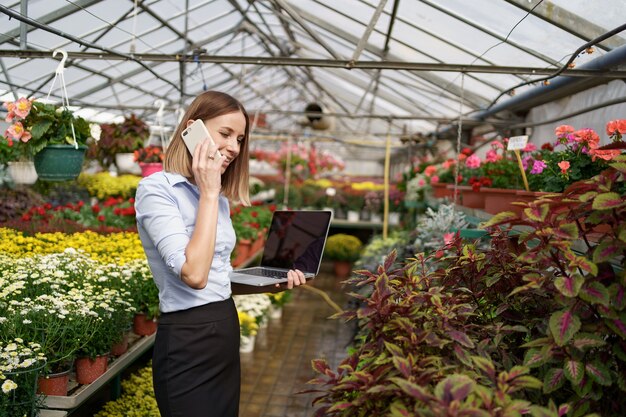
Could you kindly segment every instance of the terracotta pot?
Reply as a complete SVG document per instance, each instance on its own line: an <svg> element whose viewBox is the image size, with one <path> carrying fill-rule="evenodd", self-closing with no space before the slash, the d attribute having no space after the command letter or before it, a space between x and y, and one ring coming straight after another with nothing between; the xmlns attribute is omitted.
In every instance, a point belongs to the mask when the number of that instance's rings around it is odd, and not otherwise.
<svg viewBox="0 0 626 417"><path fill-rule="evenodd" d="M93 382L106 372L108 365L108 355L100 355L93 359L86 357L75 359L76 377L78 384L89 384Z"/></svg>
<svg viewBox="0 0 626 417"><path fill-rule="evenodd" d="M438 198L453 198L453 190L448 189L447 186L450 184L444 183L433 183L435 184L431 184L433 197Z"/></svg>
<svg viewBox="0 0 626 417"><path fill-rule="evenodd" d="M127 352L128 350L129 340L129 336L128 332L124 332L122 339L120 342L112 346L110 351L111 355L116 356L120 356Z"/></svg>
<svg viewBox="0 0 626 417"><path fill-rule="evenodd" d="M261 232L259 232L257 236L257 238L252 244L250 250L250 255L256 254L259 251L263 248L265 241L265 234Z"/></svg>
<svg viewBox="0 0 626 417"><path fill-rule="evenodd" d="M249 255L250 256L252 244L251 240L247 239L240 239L237 243L235 250L235 257L232 262L232 266L237 266L241 264L248 259Z"/></svg>
<svg viewBox="0 0 626 417"><path fill-rule="evenodd" d="M39 376L38 381L38 385L37 394L43 394L49 396L67 396L68 392L68 387L69 381L70 371L69 369L63 372Z"/></svg>
<svg viewBox="0 0 626 417"><path fill-rule="evenodd" d="M484 199L485 196L479 191L474 191L471 186L458 186L458 204L470 208L483 209L485 204ZM450 184L446 186L453 196L454 190L454 184Z"/></svg>
<svg viewBox="0 0 626 417"><path fill-rule="evenodd" d="M517 192L521 190L496 188L481 188L480 192L484 194L485 201L484 206L485 211L491 214L497 214L506 211L511 211L515 213L519 216L521 216L523 212L523 207L511 204L514 202L523 201L523 199Z"/></svg>
<svg viewBox="0 0 626 417"><path fill-rule="evenodd" d="M141 173L142 177L146 177L150 175L163 170L163 164L161 163L138 163L141 168Z"/></svg>
<svg viewBox="0 0 626 417"><path fill-rule="evenodd" d="M133 321L133 332L138 335L145 336L151 335L156 332L157 328L157 323L155 319L147 319L145 314L135 314Z"/></svg>
<svg viewBox="0 0 626 417"><path fill-rule="evenodd" d="M352 263L348 261L334 261L333 268L334 273L337 278L345 278L349 277L352 270Z"/></svg>

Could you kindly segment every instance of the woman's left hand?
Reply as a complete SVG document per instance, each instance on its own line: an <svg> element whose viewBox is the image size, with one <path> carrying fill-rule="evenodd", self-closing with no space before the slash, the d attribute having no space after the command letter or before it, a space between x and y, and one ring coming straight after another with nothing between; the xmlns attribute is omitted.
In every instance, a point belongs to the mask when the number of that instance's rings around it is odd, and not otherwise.
<svg viewBox="0 0 626 417"><path fill-rule="evenodd" d="M286 289L292 289L293 287L306 284L306 280L303 273L300 270L296 269L294 270L289 270L287 278L288 279L287 283L283 283L282 287L286 285ZM281 284L277 284L276 287L281 287Z"/></svg>

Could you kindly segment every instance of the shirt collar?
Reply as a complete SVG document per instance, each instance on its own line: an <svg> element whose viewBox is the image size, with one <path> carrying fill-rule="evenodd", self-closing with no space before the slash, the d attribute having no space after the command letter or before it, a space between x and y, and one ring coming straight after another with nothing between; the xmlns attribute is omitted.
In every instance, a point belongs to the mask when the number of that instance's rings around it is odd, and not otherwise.
<svg viewBox="0 0 626 417"><path fill-rule="evenodd" d="M188 181L188 179L180 174L167 172L164 171L164 175L170 185L175 185L181 183L186 183L190 185L194 185Z"/></svg>

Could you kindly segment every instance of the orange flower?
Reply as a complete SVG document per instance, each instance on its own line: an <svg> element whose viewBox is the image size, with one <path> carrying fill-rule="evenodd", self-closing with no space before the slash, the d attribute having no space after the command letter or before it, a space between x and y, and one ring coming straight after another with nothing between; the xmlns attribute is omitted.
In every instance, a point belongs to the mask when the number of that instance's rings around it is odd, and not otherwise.
<svg viewBox="0 0 626 417"><path fill-rule="evenodd" d="M592 157L592 161L595 161L597 157L598 158L608 161L612 160L613 158L617 156L621 153L619 149L606 150L592 149L589 152Z"/></svg>
<svg viewBox="0 0 626 417"><path fill-rule="evenodd" d="M562 161L557 164L560 169L561 169L561 173L566 174L570 167L570 162L568 161Z"/></svg>
<svg viewBox="0 0 626 417"><path fill-rule="evenodd" d="M626 134L626 120L622 119L617 119L619 120L614 120L607 123L606 127L606 131L608 136L613 136L619 133L621 135Z"/></svg>

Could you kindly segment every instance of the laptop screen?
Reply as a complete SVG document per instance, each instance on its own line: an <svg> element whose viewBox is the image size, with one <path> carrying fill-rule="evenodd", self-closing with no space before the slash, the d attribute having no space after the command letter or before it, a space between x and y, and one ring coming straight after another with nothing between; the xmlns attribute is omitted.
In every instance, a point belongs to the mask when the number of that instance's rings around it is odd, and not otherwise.
<svg viewBox="0 0 626 417"><path fill-rule="evenodd" d="M331 211L275 211L267 237L260 266L287 269L298 269L304 272L317 274L321 260L330 223Z"/></svg>

